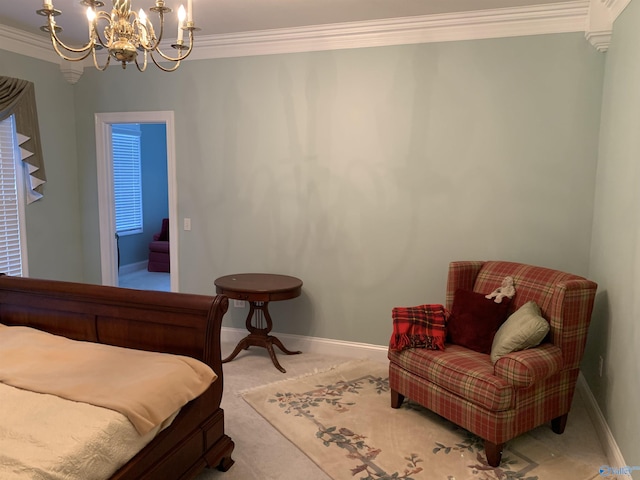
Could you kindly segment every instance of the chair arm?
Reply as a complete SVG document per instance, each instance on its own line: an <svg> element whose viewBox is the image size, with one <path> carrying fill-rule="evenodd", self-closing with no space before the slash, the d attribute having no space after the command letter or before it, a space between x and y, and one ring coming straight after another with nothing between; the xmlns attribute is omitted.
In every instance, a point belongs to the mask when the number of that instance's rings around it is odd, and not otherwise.
<svg viewBox="0 0 640 480"><path fill-rule="evenodd" d="M153 241L158 241L160 237L160 233L155 233L157 234L153 234Z"/></svg>
<svg viewBox="0 0 640 480"><path fill-rule="evenodd" d="M562 352L557 346L547 343L537 347L525 350L510 353L498 359L494 366L494 372L496 376L502 378L515 387L528 387L561 371L563 367L563 361Z"/></svg>

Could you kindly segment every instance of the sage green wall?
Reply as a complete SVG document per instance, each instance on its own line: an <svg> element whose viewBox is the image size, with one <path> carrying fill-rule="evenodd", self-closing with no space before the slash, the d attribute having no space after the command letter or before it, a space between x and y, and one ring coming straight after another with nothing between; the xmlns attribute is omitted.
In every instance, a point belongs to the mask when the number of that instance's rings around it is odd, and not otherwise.
<svg viewBox="0 0 640 480"><path fill-rule="evenodd" d="M76 120L74 110L74 88L63 78L57 65L16 54L0 49L0 75L24 79L34 83L43 153L48 182L44 185L44 197L26 207L26 222L29 276L34 277L75 281L83 281L83 261L78 179L78 165L76 151Z"/></svg>
<svg viewBox="0 0 640 480"><path fill-rule="evenodd" d="M76 115L85 240L86 280L100 282L94 127L94 112L161 110L175 110L179 225L184 217L192 218L192 231L179 231L180 291L212 294L216 277L236 272L261 271L298 275L304 282L303 294L299 299L271 304L276 331L385 345L391 331L390 313L393 306L444 301L447 264L458 259L502 259L529 262L586 275L588 269L604 56L589 45L581 33L335 51L185 62L175 74L159 73L152 65L146 73L115 68L103 73L87 69L76 87ZM246 310L232 308L224 324L243 328Z"/></svg>
<svg viewBox="0 0 640 480"><path fill-rule="evenodd" d="M628 465L640 467L640 419L637 408L637 401L640 390L640 210L640 28L640 2L632 2L616 21L612 43L606 55L606 60L594 220L589 276L600 284L585 356L583 372ZM603 377L599 376L598 362L601 355L604 360ZM634 471L633 478L640 479L640 472Z"/></svg>

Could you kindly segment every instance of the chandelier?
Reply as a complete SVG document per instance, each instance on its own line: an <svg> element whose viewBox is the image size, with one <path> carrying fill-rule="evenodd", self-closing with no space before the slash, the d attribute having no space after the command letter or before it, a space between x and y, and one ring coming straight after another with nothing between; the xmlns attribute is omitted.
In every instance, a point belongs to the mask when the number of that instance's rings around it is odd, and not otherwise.
<svg viewBox="0 0 640 480"><path fill-rule="evenodd" d="M80 0L81 5L86 6L89 34L88 42L84 46L77 48L67 45L61 41L58 34L63 29L56 24L55 17L61 15L62 11L54 9L52 0L44 0L42 9L36 10L38 14L47 17L48 23L40 28L49 34L55 51L64 59L70 61L81 61L92 55L95 68L103 71L108 67L112 58L122 64L122 69L126 68L127 64L133 62L141 73L146 69L148 54L156 66L167 72L176 70L184 59L191 53L193 46L193 34L198 28L194 27L192 0L188 0L187 10L181 5L178 11L178 19L177 40L170 46L177 50L176 56L171 56L161 51L160 44L163 39L165 14L173 11L165 5L165 0L156 0L155 5L148 10L159 15L159 33L157 34L150 20L141 8L138 13L131 10L131 0L114 0L111 13L97 9L105 5L101 0ZM96 52L104 48L108 53L105 63L101 65ZM158 62L164 61L173 63L172 67L165 67ZM188 45L184 45L184 31L188 32ZM138 57L142 54L142 62Z"/></svg>

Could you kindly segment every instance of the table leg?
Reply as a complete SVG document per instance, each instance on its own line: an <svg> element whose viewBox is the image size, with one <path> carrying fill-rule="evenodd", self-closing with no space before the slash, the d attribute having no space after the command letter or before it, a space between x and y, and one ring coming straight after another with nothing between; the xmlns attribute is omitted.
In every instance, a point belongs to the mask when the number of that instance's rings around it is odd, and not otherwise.
<svg viewBox="0 0 640 480"><path fill-rule="evenodd" d="M249 335L248 337L243 338L237 345L232 353L224 359L223 358L222 363L226 363L231 361L239 354L241 350L246 349L250 348L248 347L252 345L248 342Z"/></svg>
<svg viewBox="0 0 640 480"><path fill-rule="evenodd" d="M273 346L274 344L284 353L288 355L299 354L303 352L299 351L291 351L285 348L281 341L276 337L269 334L273 326L272 320L268 311L268 302L250 302L250 309L246 321L246 328L250 333L238 343L231 355L221 361L226 363L234 359L243 349L247 349L251 346L260 346L266 348L275 367L282 372L286 374L286 370L278 362ZM256 326L251 322L255 316L256 322ZM266 326L263 324L266 319Z"/></svg>

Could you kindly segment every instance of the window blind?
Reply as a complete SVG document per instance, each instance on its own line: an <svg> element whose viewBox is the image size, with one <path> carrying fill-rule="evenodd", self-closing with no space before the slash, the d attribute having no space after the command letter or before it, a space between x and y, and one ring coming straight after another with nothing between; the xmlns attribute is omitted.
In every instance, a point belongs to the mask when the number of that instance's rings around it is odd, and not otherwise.
<svg viewBox="0 0 640 480"><path fill-rule="evenodd" d="M141 171L140 134L140 128L139 124L112 125L112 143L114 186L115 214L116 218L116 234L123 235L141 233L143 225Z"/></svg>
<svg viewBox="0 0 640 480"><path fill-rule="evenodd" d="M20 225L20 215L17 183L16 160L16 152L14 117L11 116L0 122L0 272L14 276L22 276L23 272L22 263L22 251Z"/></svg>

